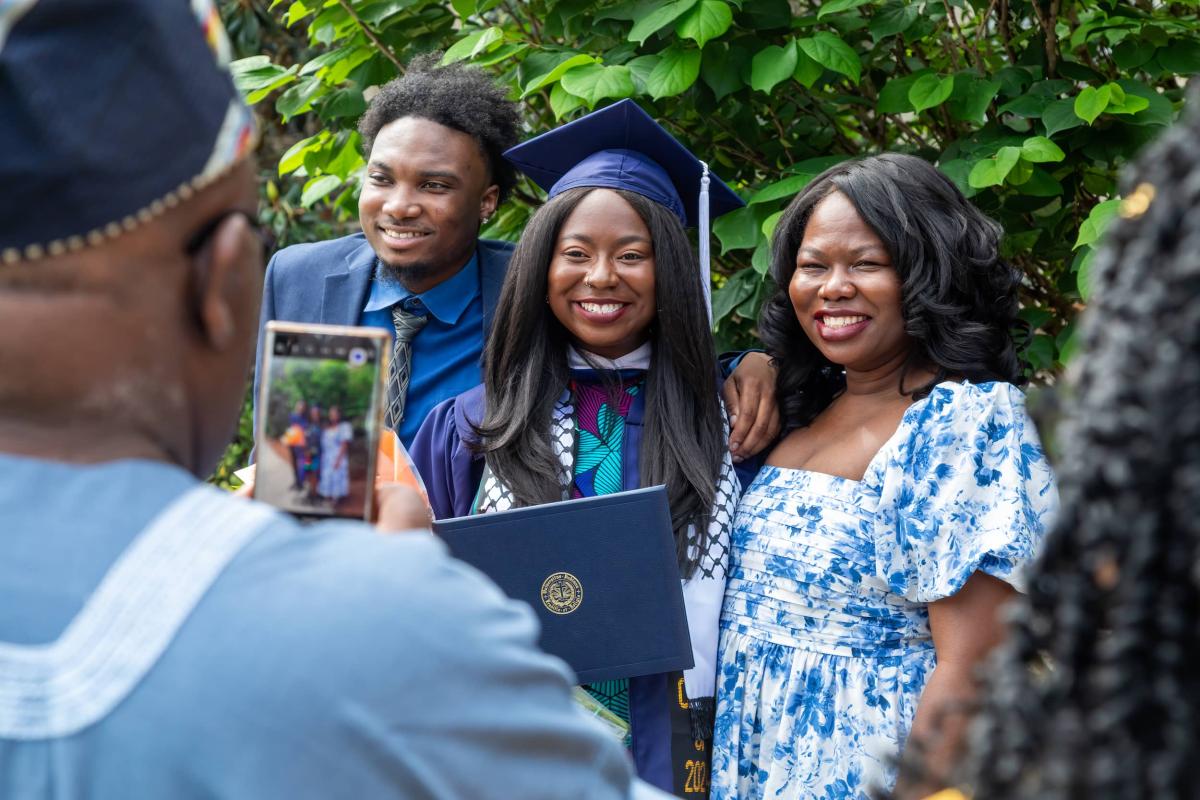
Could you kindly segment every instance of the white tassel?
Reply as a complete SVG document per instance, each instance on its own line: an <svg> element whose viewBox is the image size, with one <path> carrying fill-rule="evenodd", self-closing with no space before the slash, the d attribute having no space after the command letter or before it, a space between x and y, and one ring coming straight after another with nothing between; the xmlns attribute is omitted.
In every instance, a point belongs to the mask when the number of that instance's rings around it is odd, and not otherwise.
<svg viewBox="0 0 1200 800"><path fill-rule="evenodd" d="M709 196L710 179L709 174L709 168L706 162L701 161L702 171L698 201L698 218L699 267L705 303L711 328L713 322L712 315L711 292Z"/></svg>

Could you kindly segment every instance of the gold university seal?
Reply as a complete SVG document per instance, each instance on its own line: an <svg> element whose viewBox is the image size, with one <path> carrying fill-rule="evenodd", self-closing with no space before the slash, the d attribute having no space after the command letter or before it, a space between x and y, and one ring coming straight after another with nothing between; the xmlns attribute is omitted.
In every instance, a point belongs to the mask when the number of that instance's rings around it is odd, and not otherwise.
<svg viewBox="0 0 1200 800"><path fill-rule="evenodd" d="M578 609L582 602L583 592L581 583L575 576L567 572L556 572L548 576L543 583L541 589L541 599L546 608L553 613L562 615L569 614Z"/></svg>

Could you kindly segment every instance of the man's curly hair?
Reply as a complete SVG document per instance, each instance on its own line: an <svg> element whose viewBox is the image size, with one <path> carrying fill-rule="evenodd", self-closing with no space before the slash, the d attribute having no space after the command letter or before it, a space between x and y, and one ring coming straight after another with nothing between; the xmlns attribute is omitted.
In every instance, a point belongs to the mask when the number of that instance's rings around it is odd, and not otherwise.
<svg viewBox="0 0 1200 800"><path fill-rule="evenodd" d="M380 130L395 120L410 116L427 119L470 136L475 139L488 164L491 180L499 186L501 203L508 195L517 180L514 169L503 157L503 152L517 144L520 130L520 118L516 104L506 98L505 93L483 71L458 64L439 66L440 53L429 53L413 59L404 75L385 84L372 100L368 109L359 120L358 129L363 141L364 151L368 156Z"/></svg>
<svg viewBox="0 0 1200 800"><path fill-rule="evenodd" d="M1061 513L1030 583L1032 591L1017 607L1012 633L991 667L962 780L978 800L1196 798L1200 740L1200 165L1196 145L1200 130L1199 96L1193 92L1185 119L1147 151L1124 184L1123 218L1117 220L1094 262L1094 296L1081 324L1081 349L1075 357L1074 405L1060 430ZM1047 655L1053 668L1033 669Z"/></svg>

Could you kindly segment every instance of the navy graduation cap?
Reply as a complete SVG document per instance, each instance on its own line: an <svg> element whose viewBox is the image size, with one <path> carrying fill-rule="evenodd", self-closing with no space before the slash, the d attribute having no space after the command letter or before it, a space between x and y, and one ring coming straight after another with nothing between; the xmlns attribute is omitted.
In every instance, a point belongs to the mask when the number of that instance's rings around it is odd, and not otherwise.
<svg viewBox="0 0 1200 800"><path fill-rule="evenodd" d="M628 190L644 196L671 210L686 227L699 227L700 269L706 300L710 294L709 265L709 232L711 220L745 204L723 181L710 173L707 164L696 157L634 102L626 98L507 150L504 156L548 193L548 199L574 187L600 187Z"/></svg>

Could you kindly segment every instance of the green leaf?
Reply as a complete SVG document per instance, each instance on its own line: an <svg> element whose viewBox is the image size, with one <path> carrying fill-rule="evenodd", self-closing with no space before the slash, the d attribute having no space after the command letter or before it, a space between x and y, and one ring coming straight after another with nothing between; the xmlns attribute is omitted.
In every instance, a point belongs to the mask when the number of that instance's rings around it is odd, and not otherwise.
<svg viewBox="0 0 1200 800"><path fill-rule="evenodd" d="M1111 100L1105 112L1112 114L1134 115L1149 108L1150 102L1148 99L1135 95L1123 94L1123 101L1119 103Z"/></svg>
<svg viewBox="0 0 1200 800"><path fill-rule="evenodd" d="M284 122L297 115L310 110L313 100L327 89L319 79L312 77L288 89L277 99L275 107Z"/></svg>
<svg viewBox="0 0 1200 800"><path fill-rule="evenodd" d="M1060 183L1044 169L1035 166L1028 181L1022 184L1021 194L1030 197L1048 198L1061 196L1063 189Z"/></svg>
<svg viewBox="0 0 1200 800"><path fill-rule="evenodd" d="M661 61L661 57L656 53L635 58L624 64L629 68L638 91L642 93L648 92L647 85L650 76Z"/></svg>
<svg viewBox="0 0 1200 800"><path fill-rule="evenodd" d="M871 0L830 0L821 4L818 13L818 19L823 19L828 15L840 13L853 9L871 2Z"/></svg>
<svg viewBox="0 0 1200 800"><path fill-rule="evenodd" d="M741 68L745 53L739 48L734 48L722 43L715 43L704 50L701 72L701 77L713 92L718 101L744 86L741 76Z"/></svg>
<svg viewBox="0 0 1200 800"><path fill-rule="evenodd" d="M972 169L968 177L968 182L971 187L978 189L1001 185L1020 159L1021 153L1020 147L1005 146L1000 149L995 156L978 162Z"/></svg>
<svg viewBox="0 0 1200 800"><path fill-rule="evenodd" d="M675 0L660 5L653 11L640 17L634 25L627 37L628 40L641 44L656 32L674 21L694 6L698 0Z"/></svg>
<svg viewBox="0 0 1200 800"><path fill-rule="evenodd" d="M457 42L446 51L441 61L443 65L452 63L475 56L490 49L504 38L504 30L498 27L490 27L470 34Z"/></svg>
<svg viewBox="0 0 1200 800"><path fill-rule="evenodd" d="M770 240L778 223L784 212L783 210L775 212L767 217L762 223L760 228L766 240Z"/></svg>
<svg viewBox="0 0 1200 800"><path fill-rule="evenodd" d="M760 276L764 276L769 272L771 260L771 244L768 239L764 239L759 242L752 255L751 264L754 272ZM747 303L753 303L757 290L738 307L738 313L748 317L748 310L743 311ZM771 226L772 234L777 220L776 218ZM769 236L771 235L765 231L765 220L764 223L764 233ZM762 287L760 283L756 288Z"/></svg>
<svg viewBox="0 0 1200 800"><path fill-rule="evenodd" d="M1113 62L1123 71L1131 71L1149 62L1154 56L1157 48L1154 44L1140 40L1127 39L1112 48Z"/></svg>
<svg viewBox="0 0 1200 800"><path fill-rule="evenodd" d="M826 68L850 78L856 85L860 80L862 64L858 54L847 44L835 35L827 32L818 32L811 37L798 40L799 47L812 59Z"/></svg>
<svg viewBox="0 0 1200 800"><path fill-rule="evenodd" d="M552 87L550 95L550 103L551 109L555 116L556 120L560 120L574 111L587 105L587 101L568 92L560 82Z"/></svg>
<svg viewBox="0 0 1200 800"><path fill-rule="evenodd" d="M950 97L953 91L955 78L951 75L943 79L935 74L926 74L913 83L908 92L909 100L915 111L919 112L940 105Z"/></svg>
<svg viewBox="0 0 1200 800"><path fill-rule="evenodd" d="M919 17L919 4L907 2L890 3L873 16L868 26L869 31L874 41L878 42L886 37L902 33L908 30Z"/></svg>
<svg viewBox="0 0 1200 800"><path fill-rule="evenodd" d="M1039 370L1045 370L1053 368L1055 361L1056 349L1054 339L1047 334L1037 334L1032 339L1023 354L1033 368Z"/></svg>
<svg viewBox="0 0 1200 800"><path fill-rule="evenodd" d="M1090 301L1092 290L1092 269L1095 252L1089 247L1083 258L1079 261L1076 276L1076 286L1081 298L1085 303Z"/></svg>
<svg viewBox="0 0 1200 800"><path fill-rule="evenodd" d="M987 110L1001 88L1001 82L960 74L956 78L954 91L947 105L952 117L957 120L978 123L985 123Z"/></svg>
<svg viewBox="0 0 1200 800"><path fill-rule="evenodd" d="M713 308L713 319L718 322L729 316L734 309L753 294L761 277L752 269L744 269L731 276L720 288L713 292L712 300Z"/></svg>
<svg viewBox="0 0 1200 800"><path fill-rule="evenodd" d="M721 243L723 255L731 250L751 248L755 246L759 240L761 234L759 218L754 207L746 207L727 213L713 222L713 232Z"/></svg>
<svg viewBox="0 0 1200 800"><path fill-rule="evenodd" d="M701 62L701 51L697 49L685 49L675 44L661 52L661 59L646 80L647 89L654 99L677 95L688 89L698 79Z"/></svg>
<svg viewBox="0 0 1200 800"><path fill-rule="evenodd" d="M794 44L782 47L775 45L767 46L754 55L751 67L751 86L756 90L768 93L779 83L791 77L797 65L797 52Z"/></svg>
<svg viewBox="0 0 1200 800"><path fill-rule="evenodd" d="M1112 198L1093 207L1087 218L1082 224L1073 249L1098 242L1119 210L1120 198Z"/></svg>
<svg viewBox="0 0 1200 800"><path fill-rule="evenodd" d="M303 189L301 199L301 205L307 208L325 197L341 185L342 180L335 175L322 175L308 180Z"/></svg>
<svg viewBox="0 0 1200 800"><path fill-rule="evenodd" d="M1097 89L1093 87L1085 87L1075 99L1073 108L1076 115L1090 125L1094 122L1107 107L1111 97L1111 83Z"/></svg>
<svg viewBox="0 0 1200 800"><path fill-rule="evenodd" d="M877 111L882 114L892 114L910 112L914 110L909 96L909 90L916 81L926 76L935 74L934 69L928 68L913 73L902 78L894 78L886 82L880 91L877 103Z"/></svg>
<svg viewBox="0 0 1200 800"><path fill-rule="evenodd" d="M1052 100L1042 94L1031 91L1016 98L1000 106L998 112L1002 114L1010 113L1023 118L1037 118L1041 116Z"/></svg>
<svg viewBox="0 0 1200 800"><path fill-rule="evenodd" d="M1006 177L1006 182L1012 186L1022 186L1028 182L1031 178L1033 173L1033 165L1021 157Z"/></svg>
<svg viewBox="0 0 1200 800"><path fill-rule="evenodd" d="M1021 148L1021 157L1026 161L1033 163L1060 162L1066 157L1064 151L1047 137L1036 136L1025 140Z"/></svg>
<svg viewBox="0 0 1200 800"><path fill-rule="evenodd" d="M550 70L531 79L525 86L521 97L525 97L542 88L558 81L568 71L577 66L596 62L595 57L584 54L579 54L561 53L562 59Z"/></svg>
<svg viewBox="0 0 1200 800"><path fill-rule="evenodd" d="M1172 42L1158 52L1157 57L1160 64L1167 70L1176 74L1185 75L1200 73L1200 42L1188 39L1180 39Z"/></svg>
<svg viewBox="0 0 1200 800"><path fill-rule="evenodd" d="M322 69L334 65L354 52L357 48L350 46L346 46L331 50L320 55L304 64L298 74L302 77L317 72Z"/></svg>
<svg viewBox="0 0 1200 800"><path fill-rule="evenodd" d="M315 135L298 141L287 150L280 159L278 167L278 172L281 176L293 172L303 164L305 153L321 148L330 138L330 134L325 130Z"/></svg>
<svg viewBox="0 0 1200 800"><path fill-rule="evenodd" d="M296 65L286 69L271 63L268 56L260 55L231 62L230 69L237 89L245 95L260 94L258 98L252 101L248 95L247 101L251 103L256 102L271 91L294 80L300 66Z"/></svg>
<svg viewBox="0 0 1200 800"><path fill-rule="evenodd" d="M824 72L824 68L796 46L797 62L792 78L807 88L811 88Z"/></svg>
<svg viewBox="0 0 1200 800"><path fill-rule="evenodd" d="M1046 136L1050 137L1061 131L1070 129L1081 125L1082 121L1074 109L1075 101L1070 99L1052 101L1046 108L1041 116L1041 120L1046 129Z"/></svg>
<svg viewBox="0 0 1200 800"><path fill-rule="evenodd" d="M509 42L487 53L478 55L470 61L473 67L484 67L491 66L510 58L528 49L531 45L521 42Z"/></svg>
<svg viewBox="0 0 1200 800"><path fill-rule="evenodd" d="M1127 94L1127 103L1130 96L1135 96L1147 99L1148 107L1127 121L1136 125L1169 125L1174 120L1175 112L1171 101L1151 87L1137 81L1125 79L1118 82Z"/></svg>
<svg viewBox="0 0 1200 800"><path fill-rule="evenodd" d="M679 19L675 29L677 35L694 40L701 49L707 42L724 34L732 24L733 14L728 4L722 0L701 0Z"/></svg>
<svg viewBox="0 0 1200 800"><path fill-rule="evenodd" d="M451 6L460 18L465 19L476 13L476 4L474 0L451 0Z"/></svg>
<svg viewBox="0 0 1200 800"><path fill-rule="evenodd" d="M593 63L572 68L561 77L560 84L564 89L572 94L585 99L593 107L599 100L609 98L625 98L635 94L635 89L632 74L627 66L604 66L597 63Z"/></svg>
<svg viewBox="0 0 1200 800"><path fill-rule="evenodd" d="M289 6L284 19L284 23L286 27L290 27L298 21L313 12L308 8L306 4L300 0L297 0Z"/></svg>
<svg viewBox="0 0 1200 800"><path fill-rule="evenodd" d="M752 195L747 202L751 206L793 196L807 185L817 173L810 174L798 174L787 177L769 184Z"/></svg>

